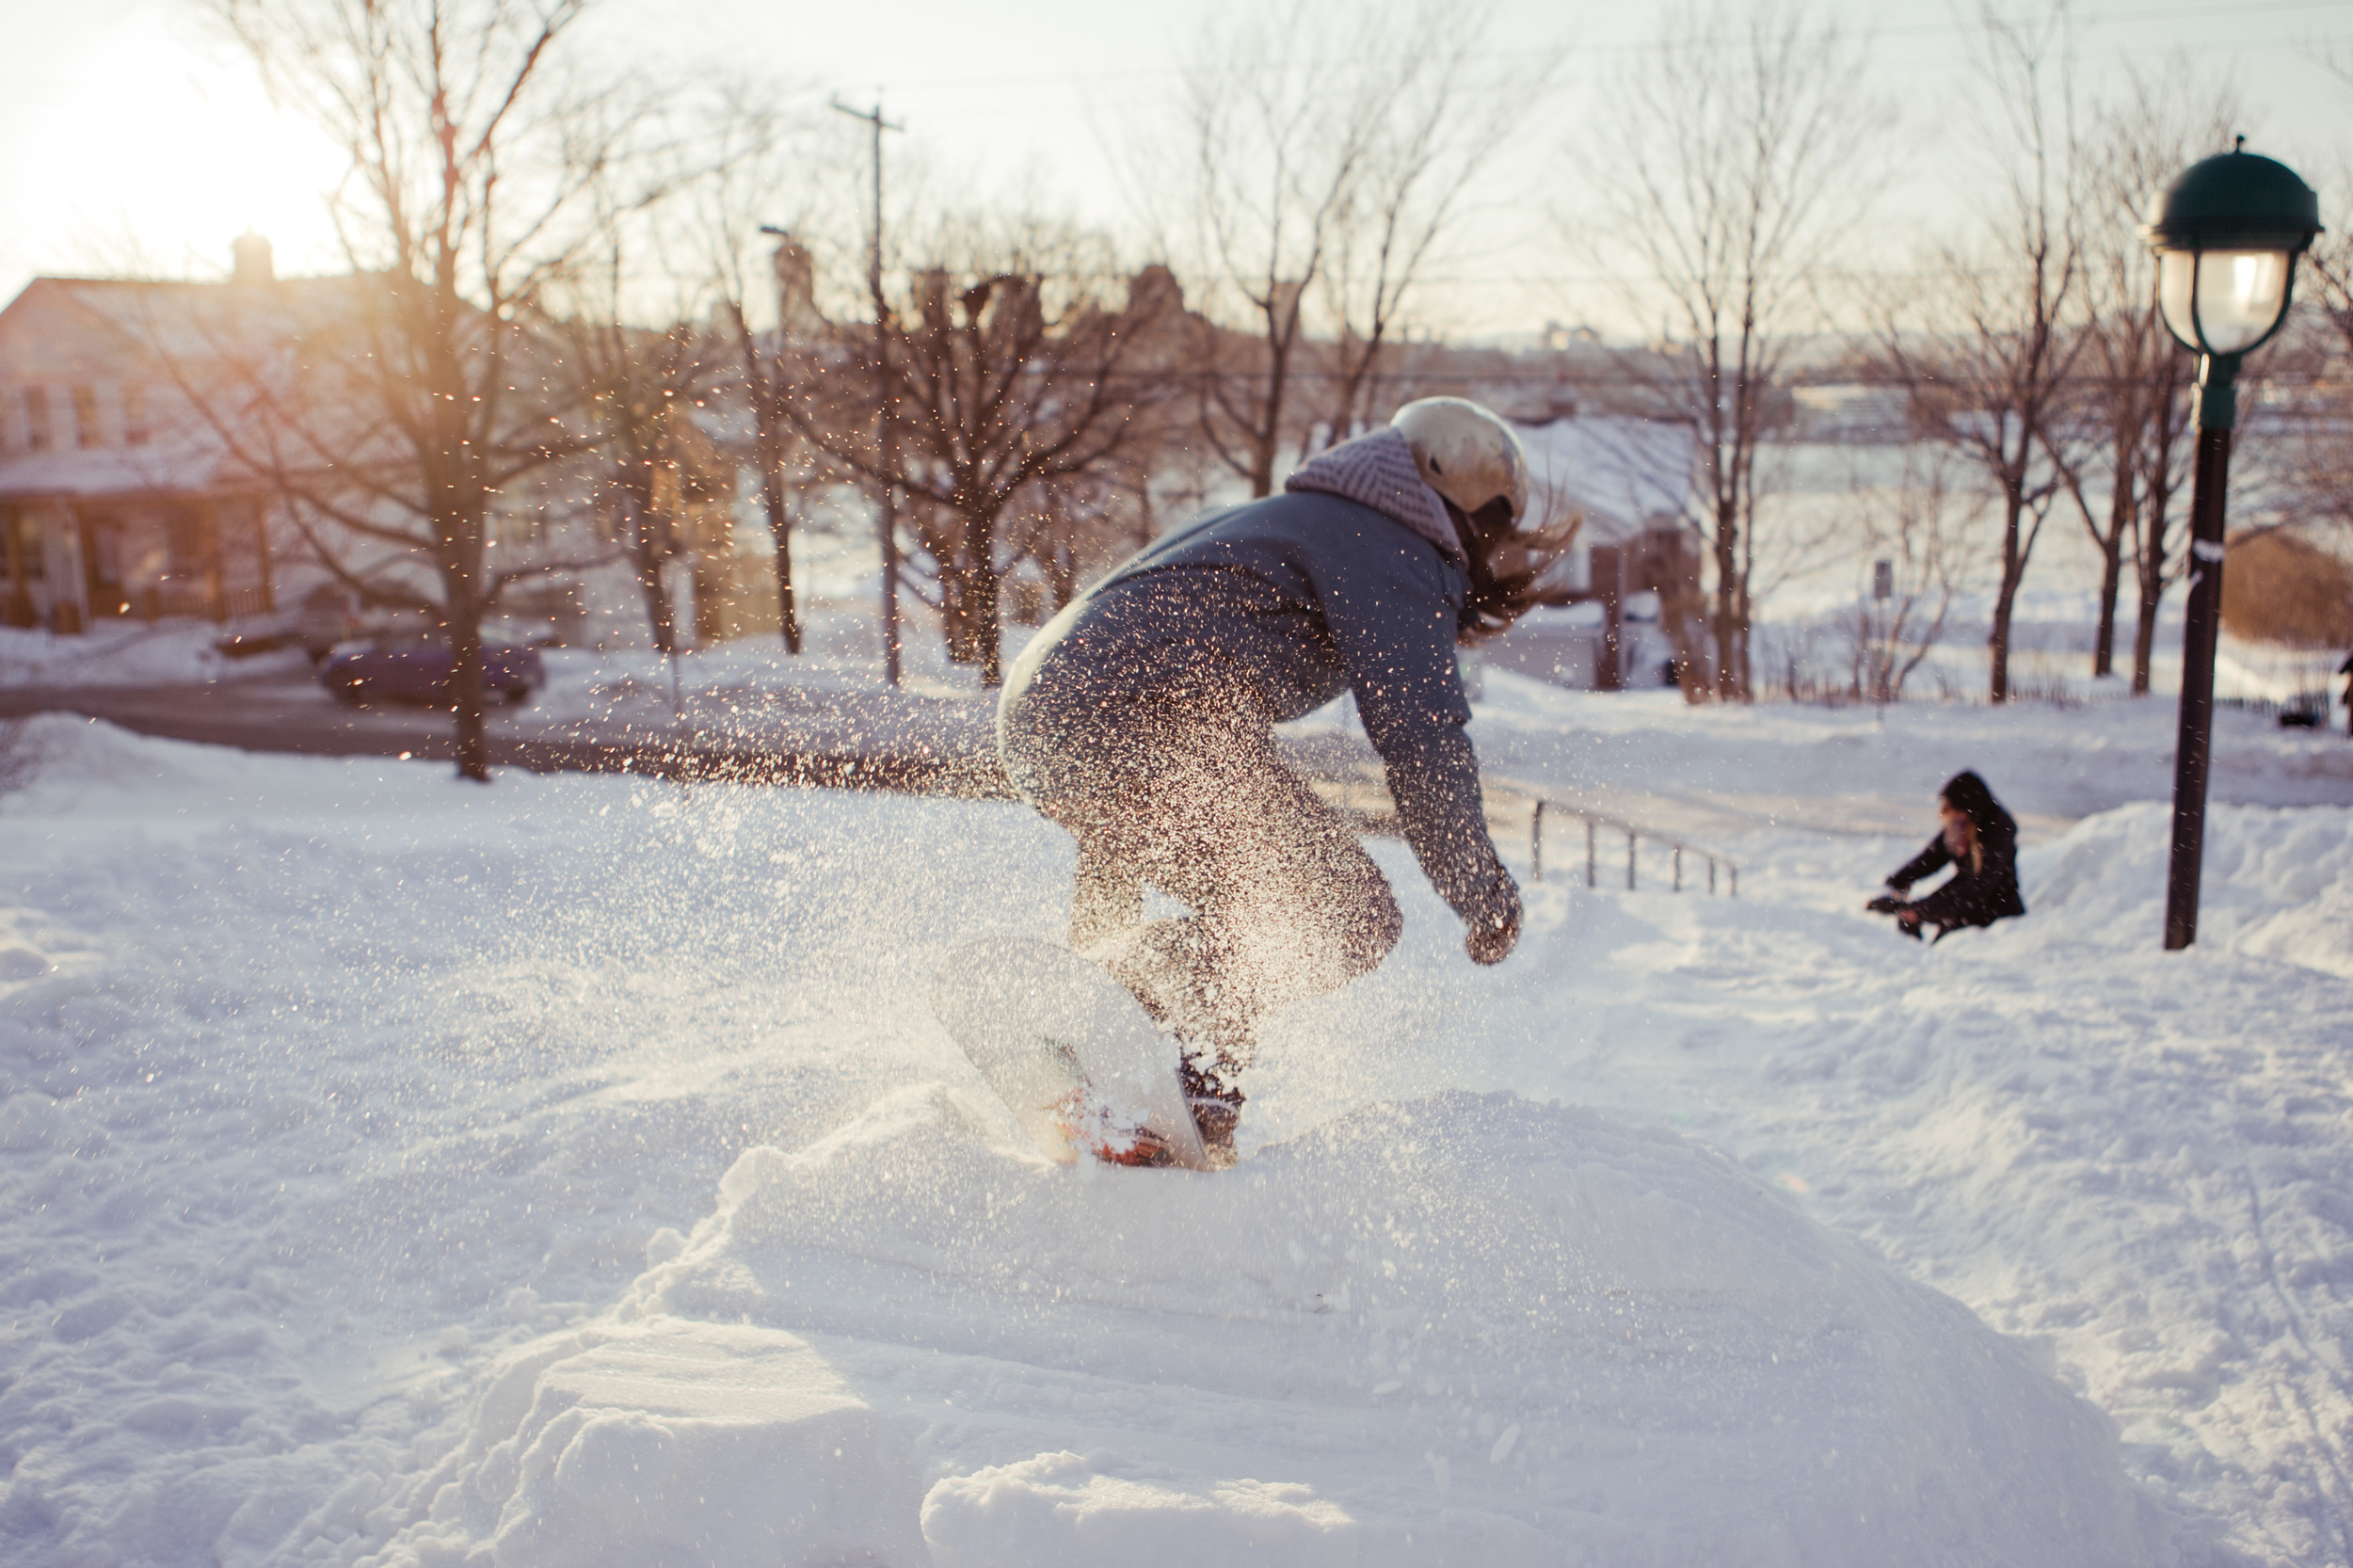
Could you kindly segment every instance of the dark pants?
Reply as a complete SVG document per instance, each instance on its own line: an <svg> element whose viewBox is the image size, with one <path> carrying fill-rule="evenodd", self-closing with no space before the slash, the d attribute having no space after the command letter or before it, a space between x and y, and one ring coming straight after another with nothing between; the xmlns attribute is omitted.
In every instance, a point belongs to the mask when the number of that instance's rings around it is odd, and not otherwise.
<svg viewBox="0 0 2353 1568"><path fill-rule="evenodd" d="M1210 1047L1231 1067L1249 1063L1257 1019L1290 1002L1337 990L1377 967L1399 938L1402 920L1387 884L1349 826L1277 758L1269 727L1247 716L1176 706L1133 705L1062 722L1009 712L1000 737L1007 771L1019 793L1078 839L1070 945L1123 981L1160 1022L1197 1050ZM1146 922L1142 916L1147 884L1189 906L1188 916Z"/></svg>

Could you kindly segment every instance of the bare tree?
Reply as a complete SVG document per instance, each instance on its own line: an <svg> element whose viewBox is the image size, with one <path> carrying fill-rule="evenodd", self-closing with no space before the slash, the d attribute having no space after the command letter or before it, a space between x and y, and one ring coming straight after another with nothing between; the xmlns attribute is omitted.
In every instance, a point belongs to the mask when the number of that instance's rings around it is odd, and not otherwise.
<svg viewBox="0 0 2353 1568"><path fill-rule="evenodd" d="M2343 224L2315 241L2307 257L2307 272L2316 282L2317 305L2347 354L2353 356L2353 228ZM2338 54L2327 58L2327 69L2353 97L2353 54ZM2344 183L2345 170L2340 164L2339 180Z"/></svg>
<svg viewBox="0 0 2353 1568"><path fill-rule="evenodd" d="M905 296L886 303L880 365L835 379L845 397L858 398L878 376L888 392L889 425L879 440L861 428L855 403L828 404L823 392L805 393L791 406L799 434L845 469L871 483L896 485L909 499L914 537L935 568L936 600L952 657L979 664L988 686L1001 680L999 596L1005 565L1003 523L1008 508L1025 490L1076 478L1109 464L1145 425L1135 414L1159 392L1158 378L1131 374L1130 360L1160 323L1155 309L1113 295L1121 283L1107 244L1059 225L1026 219L998 226L976 220L945 226L932 248L940 263L915 272Z"/></svg>
<svg viewBox="0 0 2353 1568"><path fill-rule="evenodd" d="M1620 356L1620 372L1646 392L1650 412L1690 424L1698 450L1690 520L1714 569L1715 695L1744 701L1753 692L1749 648L1759 501L1774 481L1762 458L1775 433L1780 378L1792 333L1817 315L1809 290L1883 187L1886 164L1868 149L1890 117L1865 88L1863 46L1802 9L1774 5L1753 9L1719 2L1705 9L1683 6L1670 13L1659 39L1601 100L1593 131L1566 151L1598 198L1588 217L1560 216L1572 242L1609 268L1630 261L1625 304L1641 320L1663 313L1668 327L1649 351Z"/></svg>
<svg viewBox="0 0 2353 1568"><path fill-rule="evenodd" d="M2082 194L2086 331L2072 408L2092 438L2084 450L2063 449L2062 481L2103 562L2093 675L2112 675L2121 584L2128 557L2140 593L2131 689L2146 695L2158 606L2166 587L2177 575L2174 499L2188 482L2190 391L2196 361L2172 340L2156 308L2153 255L2137 232L2147 197L2194 157L2227 141L2241 110L2233 88L2214 89L2183 63L2155 77L2132 71L2123 98L2098 115L2088 141ZM2107 493L2095 501L2092 491L2104 477Z"/></svg>
<svg viewBox="0 0 2353 1568"><path fill-rule="evenodd" d="M1916 427L1969 456L1998 497L2002 521L2000 568L1989 637L1991 702L2006 702L2014 603L2043 525L2064 488L2081 433L2067 418L2071 378L2089 340L2072 318L2082 306L2084 263L2076 145L2063 6L2030 23L2012 22L1987 7L1979 14L1988 100L2000 116L1989 138L2004 188L1974 242L1943 246L1929 269L1942 313L1924 323L1909 322L1897 307L1884 311L1878 338L1888 370L1906 392Z"/></svg>
<svg viewBox="0 0 2353 1568"><path fill-rule="evenodd" d="M1392 67L1331 57L1330 39L1342 19L1316 0L1291 0L1274 12L1229 12L1206 27L1185 70L1180 128L1185 172L1155 167L1138 175L1168 237L1203 290L1205 313L1196 324L1193 374L1202 441L1257 497L1273 492L1277 456L1304 423L1294 386L1313 351L1305 311L1349 216L1360 175L1384 128ZM1350 17L1350 33L1383 33L1376 19ZM1185 202L1181 222L1169 219L1166 200Z"/></svg>
<svg viewBox="0 0 2353 1568"><path fill-rule="evenodd" d="M1863 597L1847 616L1854 696L1881 704L1901 700L1906 682L1940 643L1956 596L1966 586L1976 566L1969 533L1974 498L1954 495L1955 456L1945 446L1916 444L1906 449L1902 473L1892 499L1857 482L1852 488L1854 536L1871 563L1886 562L1889 570L1888 598Z"/></svg>
<svg viewBox="0 0 2353 1568"><path fill-rule="evenodd" d="M1105 565L1132 550L1145 525L1138 515L1149 488L1133 471L1145 453L1117 453L1086 472L1035 484L1016 502L1007 554L1034 563L1043 580L1050 610L1058 612L1073 601L1090 568Z"/></svg>
<svg viewBox="0 0 2353 1568"><path fill-rule="evenodd" d="M1354 89L1378 105L1331 220L1331 240L1316 288L1330 329L1321 436L1326 443L1340 441L1380 416L1381 368L1406 304L1464 218L1474 211L1473 188L1496 152L1524 121L1561 56L1542 51L1521 66L1495 66L1484 45L1492 10L1486 6L1428 5L1376 22L1383 55L1366 65Z"/></svg>
<svg viewBox="0 0 2353 1568"><path fill-rule="evenodd" d="M632 569L656 651L667 656L680 650L678 626L667 568L688 547L680 527L684 493L703 479L693 440L681 431L712 375L700 336L684 321L664 330L636 328L609 318L564 322L562 331L570 344L569 364L585 390L589 424L597 441L596 507Z"/></svg>
<svg viewBox="0 0 2353 1568"><path fill-rule="evenodd" d="M735 82L722 91L714 128L712 172L697 190L697 217L718 298L714 321L729 353L751 429L751 456L773 547L781 640L789 655L802 651L802 632L792 555L795 495L806 488L813 455L797 435L789 410L800 377L812 373L829 330L816 302L816 266L807 238L820 218L818 190L805 176L815 159L815 132L794 109L776 105L775 90L764 85ZM775 325L764 332L755 328L756 276L764 270L775 311Z"/></svg>
<svg viewBox="0 0 2353 1568"><path fill-rule="evenodd" d="M2296 433L2287 445L2288 488L2302 515L2337 534L2341 551L2353 543L2353 224L2338 222L2318 238L2306 256L2300 314L2315 319L2312 328L2291 333L2314 371ZM2346 196L2353 193L2353 168L2348 168L2341 152L2334 173L2332 211L2346 211ZM2353 102L2353 53L2337 53L2324 62ZM2278 360L2278 347L2267 357Z"/></svg>
<svg viewBox="0 0 2353 1568"><path fill-rule="evenodd" d="M573 72L568 46L589 0L208 0L209 9L254 57L274 95L304 108L341 147L349 164L329 208L354 277L353 306L314 323L309 342L240 377L241 407L212 403L215 427L239 455L276 485L334 570L355 576L348 541L371 541L424 564L433 587L424 595L452 641L459 776L488 779L480 659L481 619L513 572L490 564L491 521L499 502L596 441L560 358L532 328L549 290L597 240L599 203L641 121L629 102Z"/></svg>

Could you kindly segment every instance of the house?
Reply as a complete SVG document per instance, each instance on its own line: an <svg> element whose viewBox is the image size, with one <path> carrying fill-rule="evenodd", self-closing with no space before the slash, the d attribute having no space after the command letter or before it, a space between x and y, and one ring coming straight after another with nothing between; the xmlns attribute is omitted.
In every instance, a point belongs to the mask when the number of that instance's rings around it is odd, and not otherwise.
<svg viewBox="0 0 2353 1568"><path fill-rule="evenodd" d="M38 278L0 315L0 620L73 633L110 619L195 616L222 621L294 608L315 592L430 614L441 584L416 514L414 461L370 380L379 324L400 290L391 274L278 279L265 240L250 233L235 242L232 275L222 282ZM578 561L608 559L561 464L529 471L491 500L483 542L498 579L554 600L566 598L552 579ZM508 424L538 429L559 350L526 338L510 365L529 392L509 401Z"/></svg>
<svg viewBox="0 0 2353 1568"><path fill-rule="evenodd" d="M1618 416L1587 416L1516 427L1529 460L1531 516L1544 524L1573 517L1580 520L1574 545L1545 581L1547 601L1483 649L1489 664L1579 689L1613 690L1674 683L1676 647L1697 648L1695 629L1673 623L1693 617L1701 575L1696 537L1689 522L1696 441L1689 425Z"/></svg>

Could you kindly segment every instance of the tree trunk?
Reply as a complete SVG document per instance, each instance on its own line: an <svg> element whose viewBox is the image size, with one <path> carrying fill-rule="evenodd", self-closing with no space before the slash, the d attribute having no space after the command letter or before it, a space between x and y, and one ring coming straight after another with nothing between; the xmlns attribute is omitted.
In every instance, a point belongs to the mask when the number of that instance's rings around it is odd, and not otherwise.
<svg viewBox="0 0 2353 1568"><path fill-rule="evenodd" d="M2134 696L2148 696L2151 687L2151 669L2158 615L2161 604L2161 591L2153 594L2145 578L2139 582L2139 602L2137 608L2131 690Z"/></svg>
<svg viewBox="0 0 2353 1568"><path fill-rule="evenodd" d="M2096 680L2113 675L2113 653L2121 574L2121 540L2120 533L2111 532L2103 541L2104 561L2095 644L2093 674Z"/></svg>
<svg viewBox="0 0 2353 1568"><path fill-rule="evenodd" d="M454 660L452 702L456 719L457 776L472 782L489 783L483 696L480 626L481 605L467 574L454 572L449 575L449 633Z"/></svg>
<svg viewBox="0 0 2353 1568"><path fill-rule="evenodd" d="M780 634L787 654L798 656L803 650L802 630L798 618L791 552L791 520L782 492L782 484L772 469L762 475L763 499L775 545L776 572L780 619Z"/></svg>
<svg viewBox="0 0 2353 1568"><path fill-rule="evenodd" d="M676 651L677 642L673 609L664 578L664 556L657 530L662 526L648 514L641 513L636 520L632 560L657 652L666 656Z"/></svg>
<svg viewBox="0 0 2353 1568"><path fill-rule="evenodd" d="M1270 384L1263 425L1253 434L1252 469L1249 476L1254 499L1263 499L1272 493L1273 466L1280 437L1280 409L1283 397L1284 357L1277 353L1270 373Z"/></svg>
<svg viewBox="0 0 2353 1568"><path fill-rule="evenodd" d="M1282 411L1288 388L1288 362L1291 348L1290 342L1278 339L1274 331L1274 315L1270 310L1268 388L1262 424L1253 435L1252 470L1250 476L1253 499L1264 498L1273 492L1273 469L1281 440ZM1291 329L1296 330L1295 313Z"/></svg>
<svg viewBox="0 0 2353 1568"><path fill-rule="evenodd" d="M1054 614L1066 609L1075 599L1079 588L1080 564L1076 549L1056 547L1048 551L1042 564L1046 571Z"/></svg>
<svg viewBox="0 0 2353 1568"><path fill-rule="evenodd" d="M1000 588L1000 577L994 560L993 531L982 530L974 552L973 578L973 603L968 607L976 619L972 630L977 642L984 688L994 690L1002 684Z"/></svg>
<svg viewBox="0 0 2353 1568"><path fill-rule="evenodd" d="M2132 695L2142 697L2150 694L2155 631L2166 584L2168 558L2166 544L2170 499L2175 492L2169 468L2170 441L2160 449L2145 507L2141 547L2136 555L2136 571L2139 596Z"/></svg>
<svg viewBox="0 0 2353 1568"><path fill-rule="evenodd" d="M1990 677L1989 702L1996 706L2006 704L2009 696L2008 670L2011 612L2011 598L2007 590L1997 596L1989 635Z"/></svg>
<svg viewBox="0 0 2353 1568"><path fill-rule="evenodd" d="M1713 544L1719 581L1716 591L1715 637L1718 657L1717 692L1720 701L1744 700L1749 693L1739 621L1738 573L1736 525L1720 515Z"/></svg>
<svg viewBox="0 0 2353 1568"><path fill-rule="evenodd" d="M803 650L802 630L798 621L791 558L789 533L779 533L776 537L776 575L782 642L788 655L798 656Z"/></svg>
<svg viewBox="0 0 2353 1568"><path fill-rule="evenodd" d="M2007 703L2009 687L2008 672L2014 600L2023 580L2024 564L2021 557L2020 524L2025 506L2021 480L2008 480L2005 486L2005 518L2001 576L1989 635L1990 672L1989 701L1995 706Z"/></svg>
<svg viewBox="0 0 2353 1568"><path fill-rule="evenodd" d="M792 580L790 545L791 518L782 483L782 440L768 377L763 374L757 344L739 302L729 301L728 306L744 362L745 377L751 397L763 504L775 543L781 637L788 655L798 655L802 650L802 637Z"/></svg>

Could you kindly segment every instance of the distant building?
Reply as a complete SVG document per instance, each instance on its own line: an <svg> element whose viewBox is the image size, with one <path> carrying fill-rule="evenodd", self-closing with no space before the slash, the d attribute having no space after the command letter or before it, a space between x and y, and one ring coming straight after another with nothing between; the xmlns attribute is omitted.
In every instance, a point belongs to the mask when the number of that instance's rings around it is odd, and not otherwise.
<svg viewBox="0 0 2353 1568"><path fill-rule="evenodd" d="M298 405L272 421L264 404L309 395L299 371L366 351L368 313L380 311L389 280L382 275L278 279L266 241L251 233L236 241L232 277L220 282L36 278L0 315L0 621L72 633L110 619L198 616L220 621L293 608L316 589L350 600L346 577L363 584L370 602L430 604L437 586L434 566L399 537L416 522L370 480L296 519L279 483L360 468L347 448L323 452L334 430L382 445L396 472L400 445L380 436L386 418L364 399L346 409ZM561 520L581 508L552 505L544 474L494 500L486 531L496 566L582 554ZM529 575L518 599L567 600L568 584ZM386 531L355 532L372 518Z"/></svg>
<svg viewBox="0 0 2353 1568"><path fill-rule="evenodd" d="M1794 434L1799 440L1835 442L1899 442L1911 438L1910 409L1902 389L1865 384L1817 384L1791 388L1796 415Z"/></svg>
<svg viewBox="0 0 2353 1568"><path fill-rule="evenodd" d="M1689 520L1697 443L1688 424L1600 415L1519 428L1530 462L1531 513L1542 521L1578 518L1576 543L1546 580L1548 604L1532 612L1485 649L1490 663L1577 689L1616 690L1674 683L1676 648L1700 646L1696 619L1700 577L1698 541Z"/></svg>
<svg viewBox="0 0 2353 1568"><path fill-rule="evenodd" d="M104 618L194 615L220 618L272 610L286 588L271 536L268 487L239 468L186 393L172 360L201 359L207 343L248 330L252 313L275 291L320 286L273 282L265 240L245 237L232 281L209 284L39 277L0 313L0 541L6 544L0 616L8 624L76 632Z"/></svg>

